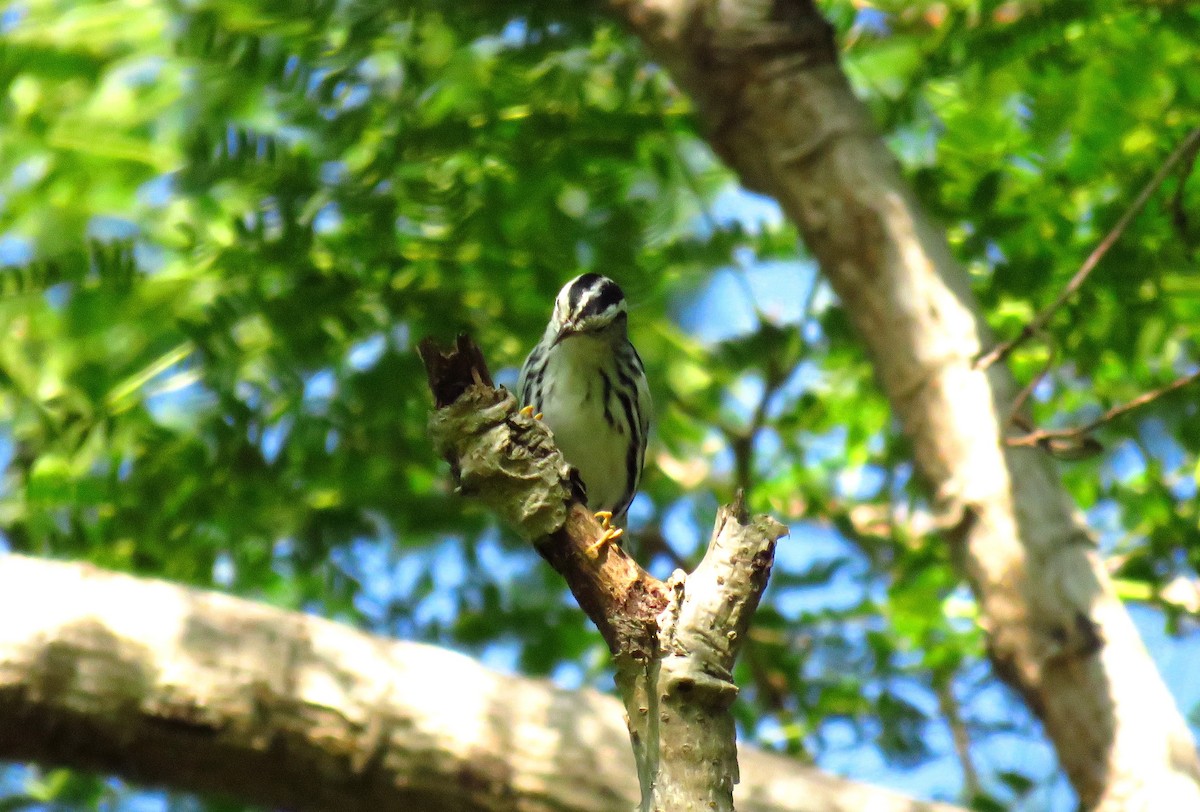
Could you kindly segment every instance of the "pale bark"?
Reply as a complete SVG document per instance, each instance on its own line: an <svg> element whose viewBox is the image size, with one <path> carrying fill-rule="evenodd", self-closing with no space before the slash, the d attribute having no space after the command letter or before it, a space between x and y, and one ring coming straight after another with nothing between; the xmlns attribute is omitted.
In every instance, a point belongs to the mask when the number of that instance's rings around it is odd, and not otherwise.
<svg viewBox="0 0 1200 812"><path fill-rule="evenodd" d="M734 507L721 507L706 555L690 575L678 569L667 582L668 604L656 619L657 648L649 660L640 662L619 656L616 679L625 706L642 792L643 812L672 812L689 809L732 812L734 787L739 780L734 720L730 709L739 691L732 679L733 667L767 582L775 544L784 528L767 518L751 522L743 515L740 494Z"/></svg>
<svg viewBox="0 0 1200 812"><path fill-rule="evenodd" d="M185 790L217 793L277 808L339 812L398 810L430 812L629 812L638 795L619 702L594 691L563 691L542 680L503 676L458 653L371 636L339 624L214 593L104 571L90 566L6 555L0 563L0 758L92 769ZM913 801L886 791L829 776L781 757L742 747L742 782L736 794L742 812L953 812L951 807Z"/></svg>
<svg viewBox="0 0 1200 812"><path fill-rule="evenodd" d="M1087 530L1061 485L1054 462L1038 451L1003 448L1001 419L1014 399L1015 385L1003 364L980 371L973 361L993 342L962 269L952 258L943 233L924 216L905 186L894 162L839 67L831 28L808 0L610 0L611 7L693 96L713 147L751 189L775 197L802 234L875 362L877 376L907 434L955 552L978 600L994 666L1039 716L1084 807L1096 810L1200 809L1200 766L1191 734L1114 591Z"/></svg>
<svg viewBox="0 0 1200 812"><path fill-rule="evenodd" d="M739 492L733 505L720 510L706 555L690 575L678 569L665 584L647 573L613 541L599 542L600 529L586 509L571 470L555 446L550 431L534 417L519 412L513 395L492 385L483 355L467 337L460 336L455 347L443 354L430 339L420 345L436 407L429 423L435 447L450 463L461 490L486 503L532 543L562 577L607 642L614 660L641 791L640 812L733 812L738 763L732 705L738 690L732 679L734 663L766 585L776 542L787 530L768 516L748 517Z"/></svg>

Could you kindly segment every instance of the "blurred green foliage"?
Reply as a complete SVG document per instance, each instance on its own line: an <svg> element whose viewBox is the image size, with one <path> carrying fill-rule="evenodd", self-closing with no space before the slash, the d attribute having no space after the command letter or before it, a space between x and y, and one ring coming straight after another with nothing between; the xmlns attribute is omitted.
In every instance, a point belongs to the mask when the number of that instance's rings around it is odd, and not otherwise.
<svg viewBox="0 0 1200 812"><path fill-rule="evenodd" d="M1011 705L975 704L996 686L984 663L973 608L929 522L908 453L842 313L776 211L741 192L705 146L687 100L621 30L585 4L226 0L140 2L25 0L0 13L0 515L6 547L215 587L390 633L455 646L525 672L609 688L603 647L552 574L476 507L457 498L424 433L429 401L413 343L469 330L507 380L541 331L556 289L573 274L595 269L618 279L634 304L633 337L646 361L658 410L651 466L634 516L643 558L661 570L693 559L718 502L738 487L793 526L741 671L740 721L749 738L824 764L839 750L866 748L904 768L948 755L944 699L958 697L971 736L1037 735ZM1054 296L1186 131L1200 124L1200 77L1193 68L1200 15L1189 3L1034 2L830 3L824 8L838 27L845 65L929 211L943 222L997 333L1009 337ZM1194 368L1199 310L1200 184L1173 177L1043 336L1010 359L1022 384L1056 361L1033 401L1040 426L1074 425ZM1098 433L1107 455L1063 469L1071 490L1093 521L1128 593L1153 601L1174 577L1194 578L1200 555L1196 490L1200 433L1195 393L1182 392ZM998 766L984 775L977 804L1045 807L1049 770L1027 775ZM36 779L27 797L96 809L110 789L103 782L51 772Z"/></svg>

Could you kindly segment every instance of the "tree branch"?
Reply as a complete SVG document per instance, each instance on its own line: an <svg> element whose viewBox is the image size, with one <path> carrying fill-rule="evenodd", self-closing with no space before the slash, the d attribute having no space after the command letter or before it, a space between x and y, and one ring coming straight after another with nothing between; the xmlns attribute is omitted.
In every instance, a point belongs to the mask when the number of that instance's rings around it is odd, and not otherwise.
<svg viewBox="0 0 1200 812"><path fill-rule="evenodd" d="M978 369L985 370L993 364L1004 359L1022 343L1041 331L1053 316L1078 290L1101 260L1122 235L1135 218L1144 208L1153 194L1161 185L1179 162L1200 148L1200 127L1192 130L1175 148L1152 178L1147 183L1107 234L1089 255L1053 302L1038 314L1012 339L998 344L980 358L975 364Z"/></svg>
<svg viewBox="0 0 1200 812"><path fill-rule="evenodd" d="M627 812L637 799L620 703L596 691L562 691L541 680L499 675L462 655L427 645L387 640L323 619L222 595L84 566L12 555L0 557L0 759L25 760L117 774L132 780L302 812ZM955 812L950 806L913 801L887 791L836 778L783 757L742 747L741 812Z"/></svg>
<svg viewBox="0 0 1200 812"><path fill-rule="evenodd" d="M565 580L581 606L599 629L615 658L617 684L624 701L642 795L642 812L669 812L689 808L728 812L733 811L733 787L738 779L734 724L729 708L738 691L732 680L733 664L768 578L776 542L787 530L768 516L748 517L740 493L732 506L721 509L706 556L689 576L677 569L666 584L651 576L613 542L596 547L603 531L584 505L577 476L554 446L551 433L540 421L520 413L513 395L492 386L480 351L462 335L453 349L443 355L428 338L420 346L437 408L429 423L435 447L450 463L462 492L481 500L529 540Z"/></svg>
<svg viewBox="0 0 1200 812"><path fill-rule="evenodd" d="M1200 370L1181 377L1165 386L1134 398L1126 403L1110 408L1101 416L1082 426L1072 428L1052 430L1039 429L1018 437L1006 437L1006 443L1013 447L1039 447L1061 458L1077 459L1082 451L1097 452L1102 449L1098 442L1087 435L1105 424L1147 405L1164 396L1200 380Z"/></svg>
<svg viewBox="0 0 1200 812"><path fill-rule="evenodd" d="M449 461L461 493L483 501L507 524L530 541L551 566L563 576L582 609L595 624L614 654L643 659L656 650L656 618L669 601L665 585L642 569L619 545L606 545L595 554L589 552L604 533L600 524L585 506L580 481L553 444L551 433L542 422L518 412L515 398L505 390L494 388L481 353L470 339L460 336L454 349L443 355L428 338L419 345L437 408L430 419L430 432L437 452Z"/></svg>
<svg viewBox="0 0 1200 812"><path fill-rule="evenodd" d="M970 734L953 691L952 675L948 675L943 678L935 678L933 685L938 701L939 709L946 721L951 733L954 749L963 772L963 797L972 801L982 795L982 784L972 754Z"/></svg>
<svg viewBox="0 0 1200 812"><path fill-rule="evenodd" d="M1169 210L1171 214L1173 224L1184 243L1189 249L1193 246L1189 218L1184 203L1184 196L1187 185L1194 171L1197 159L1200 154L1200 140L1196 140L1182 160L1184 164L1180 171L1175 191L1169 204Z"/></svg>

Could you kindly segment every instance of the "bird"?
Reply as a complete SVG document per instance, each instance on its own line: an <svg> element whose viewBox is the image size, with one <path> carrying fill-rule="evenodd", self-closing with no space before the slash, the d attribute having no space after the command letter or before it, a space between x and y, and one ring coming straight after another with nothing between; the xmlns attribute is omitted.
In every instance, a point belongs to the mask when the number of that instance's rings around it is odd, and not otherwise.
<svg viewBox="0 0 1200 812"><path fill-rule="evenodd" d="M525 359L517 386L524 414L542 419L567 462L577 470L585 488L587 505L602 523L603 535L588 550L591 554L624 532L610 523L623 517L637 490L642 472L653 404L642 360L628 337L628 305L622 289L613 280L598 273L585 273L564 284L556 298L552 314L542 338Z"/></svg>

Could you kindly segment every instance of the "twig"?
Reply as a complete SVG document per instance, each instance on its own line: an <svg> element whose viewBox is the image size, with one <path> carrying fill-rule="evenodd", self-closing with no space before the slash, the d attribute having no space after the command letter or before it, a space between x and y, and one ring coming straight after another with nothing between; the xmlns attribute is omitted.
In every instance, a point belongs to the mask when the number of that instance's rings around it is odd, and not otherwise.
<svg viewBox="0 0 1200 812"><path fill-rule="evenodd" d="M673 129L667 125L666 129L673 153L686 186L694 198L701 216L711 235L717 234L722 228L702 190L695 173L685 157L680 139ZM764 315L758 303L743 267L737 262L734 277L752 309L759 324L764 323ZM665 114L662 119L665 126L667 122Z"/></svg>
<svg viewBox="0 0 1200 812"><path fill-rule="evenodd" d="M710 232L714 234L722 229L715 216L691 167L688 163L683 153L683 148L678 136L670 126L665 113L661 119L677 164L686 186L694 198L702 218Z"/></svg>
<svg viewBox="0 0 1200 812"><path fill-rule="evenodd" d="M1200 154L1200 140L1192 145L1184 157L1185 165L1181 170L1178 183L1170 204L1173 224L1186 245L1190 241L1190 225L1183 199L1187 183L1193 173L1197 158Z"/></svg>
<svg viewBox="0 0 1200 812"><path fill-rule="evenodd" d="M767 411L771 400L788 380L800 362L807 354L808 348L806 343L800 354L786 370L779 369L774 356L768 358L764 375L764 390L746 427L742 429L723 424L718 426L734 454L736 489L749 494L752 489L753 443L757 435L766 425ZM803 327L812 316L818 280L814 279L804 300L799 327L803 340Z"/></svg>
<svg viewBox="0 0 1200 812"><path fill-rule="evenodd" d="M786 679L779 670L772 671L768 665L763 661L761 649L763 645L752 632L743 654L748 666L761 703L785 728L797 726L797 713L788 708L786 700L790 695ZM802 737L788 735L785 740L788 745L788 753L807 763L813 763L813 756Z"/></svg>
<svg viewBox="0 0 1200 812"><path fill-rule="evenodd" d="M959 704L954 694L951 679L942 680L934 679L934 687L940 709L951 731L954 748L962 768L964 796L967 801L975 801L982 793L982 786L976 766L972 757L970 735L965 721L962 717Z"/></svg>
<svg viewBox="0 0 1200 812"><path fill-rule="evenodd" d="M976 370L985 370L993 364L1004 359L1018 346L1044 328L1050 319L1081 286L1108 251L1122 235L1133 220L1144 208L1150 198L1184 156L1200 145L1200 126L1190 132L1172 152L1113 227L1091 253L1053 302L1024 327L1017 336L994 347L975 362Z"/></svg>
<svg viewBox="0 0 1200 812"><path fill-rule="evenodd" d="M1018 394L1014 399L1009 410L1009 414L1004 423L1005 427L1018 422L1021 409L1036 388L1049 373L1055 364L1057 357L1056 349L1052 342L1047 342L1048 356L1044 366Z"/></svg>
<svg viewBox="0 0 1200 812"><path fill-rule="evenodd" d="M1077 458L1079 453L1089 456L1102 448L1100 444L1086 435L1103 425L1111 421L1199 380L1200 374L1199 370L1182 377L1163 387L1143 394L1125 403L1111 408L1098 418L1082 426L1068 429L1032 431L1022 436L1006 438L1006 444L1012 447L1040 447L1058 456Z"/></svg>

